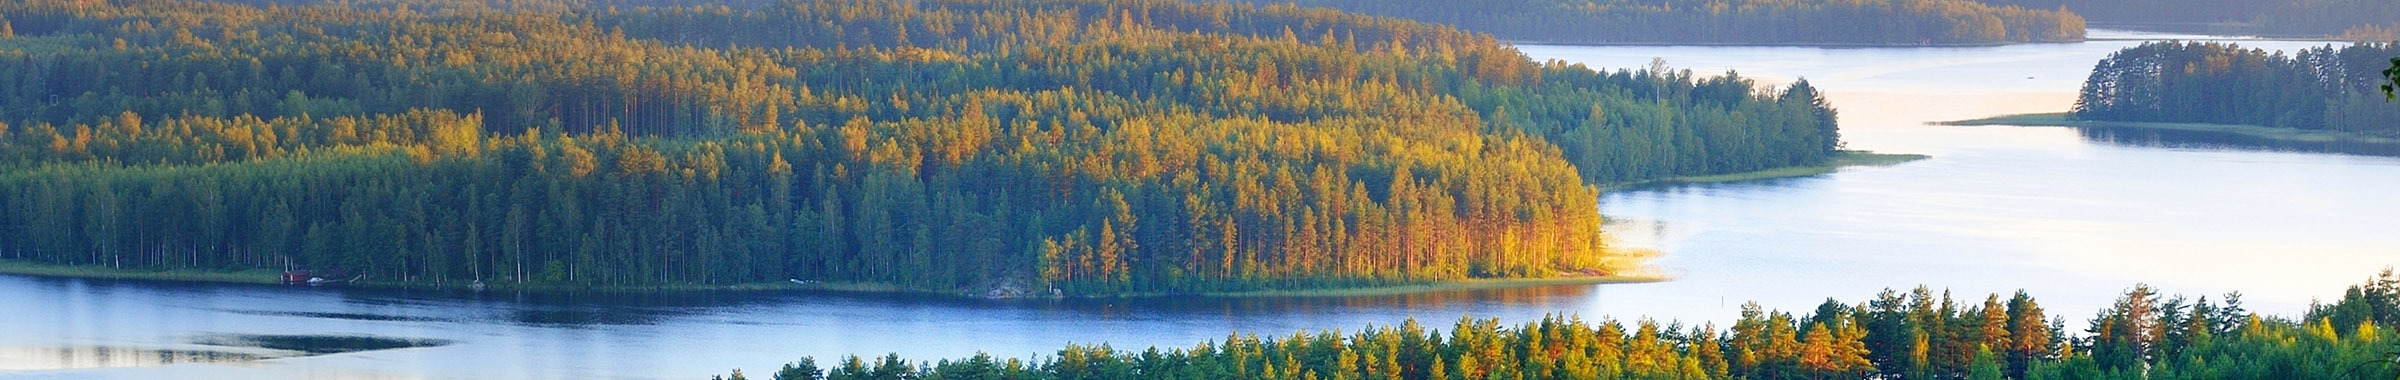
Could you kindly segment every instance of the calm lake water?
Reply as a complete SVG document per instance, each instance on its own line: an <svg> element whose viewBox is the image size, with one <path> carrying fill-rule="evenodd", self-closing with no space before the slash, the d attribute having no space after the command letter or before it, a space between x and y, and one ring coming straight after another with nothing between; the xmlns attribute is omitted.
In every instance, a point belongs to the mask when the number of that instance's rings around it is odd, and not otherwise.
<svg viewBox="0 0 2400 380"><path fill-rule="evenodd" d="M1947 287L1972 303L1985 294L2025 289L2075 326L2123 289L2144 281L2175 293L2217 294L2240 289L2252 310L2289 316L2400 259L2400 197L2400 159L2369 154L2389 151L2266 145L2218 136L2038 127L1942 127L1924 122L2065 110L2092 63L2134 41L1968 48L1614 47L1525 46L1528 55L1613 67L1645 67L1653 57L1706 74L1736 67L1766 83L1808 78L1839 108L1849 148L1933 155L1932 159L1895 166L1855 168L1809 178L1629 190L1605 194L1601 209L1620 244L1666 251L1656 265L1679 278L1658 284L1552 287L1380 297L1275 299L1047 300L987 301L876 295L778 293L552 297L0 277L0 378L155 378L470 379L492 378L699 379L740 366L755 374L800 357L897 353L916 359L956 358L982 351L1005 357L1034 357L1069 343L1183 347L1238 331L1273 334L1394 324L1411 317L1442 328L1466 314L1520 322L1550 314L1724 322L1747 300L1783 310L1806 310L1830 296L1854 303L1884 288ZM2246 40L2245 44L2289 51L2320 43ZM291 342L362 350L289 351ZM2159 36L2096 32L2095 37L2138 39Z"/></svg>

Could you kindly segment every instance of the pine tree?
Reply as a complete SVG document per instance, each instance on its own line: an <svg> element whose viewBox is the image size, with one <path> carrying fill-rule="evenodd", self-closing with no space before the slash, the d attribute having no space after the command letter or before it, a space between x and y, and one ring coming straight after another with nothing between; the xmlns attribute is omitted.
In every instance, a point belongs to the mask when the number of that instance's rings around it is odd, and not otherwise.
<svg viewBox="0 0 2400 380"><path fill-rule="evenodd" d="M1979 348L1969 366L1967 380L2004 380L2002 364L1995 353L1987 345Z"/></svg>

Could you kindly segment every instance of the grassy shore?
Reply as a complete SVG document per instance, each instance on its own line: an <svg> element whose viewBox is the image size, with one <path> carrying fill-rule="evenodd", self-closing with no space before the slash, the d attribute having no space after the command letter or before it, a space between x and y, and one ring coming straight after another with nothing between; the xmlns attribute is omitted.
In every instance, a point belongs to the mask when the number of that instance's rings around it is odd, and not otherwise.
<svg viewBox="0 0 2400 380"><path fill-rule="evenodd" d="M11 274L35 276L105 279L281 285L281 271L259 268L231 270L173 269L124 269L93 266L51 264L17 260L0 260L0 274ZM603 286L490 283L488 287L495 290L519 290L541 292L635 292L658 291L747 291L800 289L804 287L793 282L707 285L685 284L658 286ZM469 287L466 282L404 282L363 280L346 286L373 288L431 290L460 290Z"/></svg>
<svg viewBox="0 0 2400 380"><path fill-rule="evenodd" d="M1865 151L1843 151L1833 159L1823 165L1787 167L1759 171L1713 175L1677 177L1607 186L1609 190L1673 184L1716 183L1813 176L1835 172L1845 167L1864 166L1890 166L1930 158L1930 156L1919 154L1888 154Z"/></svg>
<svg viewBox="0 0 2400 380"><path fill-rule="evenodd" d="M197 282L264 284L279 284L279 271L256 269L233 271L215 271L182 269L160 270L120 269L95 266L62 265L13 260L0 260L0 274L13 274L37 276L112 279L126 279Z"/></svg>
<svg viewBox="0 0 2400 380"><path fill-rule="evenodd" d="M2076 119L2065 113L2039 113L2001 116L1988 118L1934 123L1936 125L1967 126L2009 125L2014 126L2055 126L2144 129L2210 132L2235 134L2265 139L2301 142L2323 143L2328 142L2355 142L2381 144L2400 144L2400 139L2336 131L2309 130L2233 124L2096 121Z"/></svg>
<svg viewBox="0 0 2400 380"><path fill-rule="evenodd" d="M1658 275L1607 275L1509 279L1475 279L1404 285L1220 292L1209 292L1196 295L1214 297L1335 297L1400 295L1417 293L1562 285L1643 283L1667 281L1666 277ZM487 290L545 293L591 293L792 291L803 290L860 293L916 294L980 298L980 294L928 290L881 283L819 281L807 283L779 282L709 285L681 284L658 286L609 286L487 283ZM181 269L169 270L117 269L103 267L49 264L14 260L0 260L0 273L52 277L280 285L280 271L257 269L210 271ZM360 281L349 286L362 288L427 290L467 290L467 283ZM1195 295L1158 293L1099 296L1139 298Z"/></svg>
<svg viewBox="0 0 2400 380"><path fill-rule="evenodd" d="M1671 279L1662 275L1638 274L1626 275L1573 276L1529 278L1471 279L1412 284L1235 291L1220 291L1193 293L1137 293L1081 296L1068 296L1072 298L1134 298L1187 297L1191 296L1235 298L1320 297L1348 297L1385 296L1458 291L1565 285L1623 284L1664 282ZM982 298L981 294L930 291L877 283L819 282L800 286L796 289L867 293L910 293ZM1038 293L1017 298L1049 298Z"/></svg>
<svg viewBox="0 0 2400 380"><path fill-rule="evenodd" d="M1339 297L1384 296L1455 291L1566 285L1622 284L1664 282L1670 278L1657 275L1607 275L1603 276L1577 276L1511 279L1473 279L1420 284L1362 287L1280 290L1270 290L1204 293L1203 296L1218 297Z"/></svg>

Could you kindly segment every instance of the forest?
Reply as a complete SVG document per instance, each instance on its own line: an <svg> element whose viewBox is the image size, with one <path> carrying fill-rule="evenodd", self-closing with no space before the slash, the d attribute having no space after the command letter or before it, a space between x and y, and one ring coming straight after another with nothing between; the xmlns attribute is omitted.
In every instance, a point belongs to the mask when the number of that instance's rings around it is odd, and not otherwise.
<svg viewBox="0 0 2400 380"><path fill-rule="evenodd" d="M1839 147L1834 112L1806 82L1771 89L1735 75L1704 77L1665 68L1608 71L1529 59L1492 36L1426 23L1293 7L1147 1L1031 0L656 2L406 0L213 2L182 0L0 2L0 259L123 269L302 269L355 274L383 284L617 287L816 281L886 285L906 290L1000 296L1149 294L1419 283L1461 279L1609 274L1633 264L1598 233L1597 185L1820 164Z"/></svg>
<svg viewBox="0 0 2400 380"><path fill-rule="evenodd" d="M2389 271L2349 289L2336 303L2316 305L2298 320L2262 315L2244 309L2238 291L2216 299L2161 295L2144 284L2125 291L2113 306L2096 312L2081 333L2065 331L2063 317L2052 316L2022 290L2009 298L1993 293L1978 303L1919 287L1905 294L1888 289L1865 303L1845 304L1830 299L1809 313L1766 312L1752 302L1730 327L1641 321L1588 320L1556 315L1514 327L1493 319L1460 318L1448 331L1430 331L1412 319L1397 326L1369 327L1348 335L1330 331L1263 338L1242 334L1189 347L1128 351L1105 346L1069 346L1039 359L998 359L988 356L914 363L894 355L865 359L853 356L828 364L806 357L771 374L777 380L1010 379L1374 379L1407 380L1518 379L1938 379L1998 380L2101 379L2388 379L2400 377L2400 334L2388 327L2400 322L2400 277Z"/></svg>
<svg viewBox="0 0 2400 380"><path fill-rule="evenodd" d="M2035 9L2064 9L2081 15L2092 23L2110 27L2144 30L2171 30L2184 32L2302 37L2340 37L2360 41L2400 41L2400 9L2388 1L2372 0L1983 0L1996 6L2014 6Z"/></svg>
<svg viewBox="0 0 2400 380"><path fill-rule="evenodd" d="M1515 41L1576 44L1752 44L1921 46L2081 41L2085 34L2084 20L2075 13L2051 7L1989 5L1971 0L1516 0L1485 1L1403 0L1246 0L1258 4L1288 3L1453 25Z"/></svg>
<svg viewBox="0 0 2400 380"><path fill-rule="evenodd" d="M2240 124L2287 128L2339 131L2386 137L2400 136L2400 107L2392 106L2381 87L2400 82L2400 75L2386 74L2400 68L2400 44L2360 44L2337 48L2329 46L2305 49L2289 55L2222 43L2160 42L2124 49L2099 62L2079 93L2073 116L2088 120Z"/></svg>

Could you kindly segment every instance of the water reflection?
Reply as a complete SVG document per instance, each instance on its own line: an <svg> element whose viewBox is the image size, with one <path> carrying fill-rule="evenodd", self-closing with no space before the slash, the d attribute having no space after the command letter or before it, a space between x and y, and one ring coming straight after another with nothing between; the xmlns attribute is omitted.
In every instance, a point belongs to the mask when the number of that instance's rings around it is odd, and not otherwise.
<svg viewBox="0 0 2400 380"><path fill-rule="evenodd" d="M441 346L451 344L450 340L434 339L344 335L276 335L223 334L199 337L192 340L194 344L210 346L241 348L251 348L299 353L303 356L335 354L368 351Z"/></svg>
<svg viewBox="0 0 2400 380"><path fill-rule="evenodd" d="M523 293L426 292L350 289L339 292L345 305L384 308L426 308L454 313L459 306L475 306L488 311L482 318L373 313L226 309L221 311L251 315L389 322L479 322L489 318L526 326L588 328L622 325L653 325L680 318L704 316L716 311L812 307L861 307L969 312L1037 311L1075 318L1110 318L1132 316L1206 315L1217 316L1313 314L1360 309L1427 310L1533 307L1586 301L1596 296L1596 285L1566 285L1454 290L1388 295L1259 297L1237 296L1191 296L1043 299L990 299L902 294L819 291L704 292L637 293L633 292L569 292Z"/></svg>
<svg viewBox="0 0 2400 380"><path fill-rule="evenodd" d="M106 367L105 377L165 377L211 379L286 378L680 378L741 368L770 368L798 358L897 353L914 358L955 358L982 352L1020 359L1051 354L1066 344L1109 344L1121 347L1179 347L1236 334L1277 334L1395 324L1413 318L1430 326L1444 326L1466 314L1518 323L1551 314L1579 314L1596 319L1602 288L1590 284L1466 290L1396 295L1327 297L1182 297L996 300L913 295L818 292L656 293L515 293L425 292L0 276L0 307L49 313L1 313L0 344L24 347L113 347L116 342L163 345L173 359L114 365L155 365L192 362L216 352L216 358L249 364L232 366L102 367L97 357L157 356L160 349L75 354L87 365L14 365L8 368L51 371L7 374L40 378L85 378ZM11 355L10 362L57 363L68 354Z"/></svg>
<svg viewBox="0 0 2400 380"><path fill-rule="evenodd" d="M229 310L218 310L230 313L270 316L283 316L309 318L341 319L363 321L435 322L447 322L456 321L456 319L374 314L351 313L312 312L276 311L250 310Z"/></svg>
<svg viewBox="0 0 2400 380"><path fill-rule="evenodd" d="M117 346L66 346L62 347L0 347L0 372L15 371L134 367L154 366L191 363L241 363L264 359L268 357L256 354L213 350L165 349Z"/></svg>
<svg viewBox="0 0 2400 380"><path fill-rule="evenodd" d="M273 359L409 348L441 346L451 344L449 340L339 335L281 335L213 334L190 338L191 347L156 347L85 345L66 345L51 347L0 347L0 372L139 367L208 363L217 364L238 364Z"/></svg>
<svg viewBox="0 0 2400 380"><path fill-rule="evenodd" d="M1677 182L1661 182L1610 188L1609 191L1686 192L1697 192L1704 196L1717 195L1721 193L1730 194L1763 190L1770 191L1783 188L1794 188L1805 185L1809 181L1832 173L1810 176L1772 178L1727 182L1705 182L1699 183Z"/></svg>
<svg viewBox="0 0 2400 380"><path fill-rule="evenodd" d="M2332 153L2379 156L2400 156L2400 143L2379 143L2352 141L2299 141L2263 138L2228 132L2099 127L2075 127L2076 132L2087 141L2120 146L2177 149L2223 150L2228 149L2289 152Z"/></svg>

